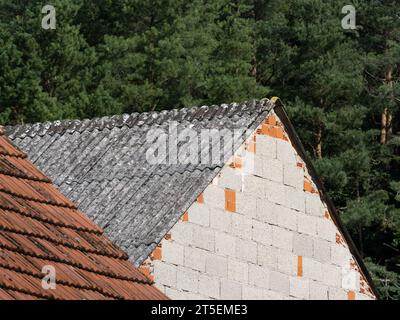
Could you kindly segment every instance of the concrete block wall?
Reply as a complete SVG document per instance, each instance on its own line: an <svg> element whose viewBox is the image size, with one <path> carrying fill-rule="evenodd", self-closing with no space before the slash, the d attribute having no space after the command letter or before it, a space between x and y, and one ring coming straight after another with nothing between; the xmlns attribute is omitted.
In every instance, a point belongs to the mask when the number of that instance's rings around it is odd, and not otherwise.
<svg viewBox="0 0 400 320"><path fill-rule="evenodd" d="M347 245L334 223L326 206L322 201L302 159L298 156L277 116L272 113L242 147L220 173L183 215L141 267L142 271L154 279L156 286L172 299L375 299L374 295L351 254ZM244 172L243 162L249 155L254 157L254 170L249 174Z"/></svg>

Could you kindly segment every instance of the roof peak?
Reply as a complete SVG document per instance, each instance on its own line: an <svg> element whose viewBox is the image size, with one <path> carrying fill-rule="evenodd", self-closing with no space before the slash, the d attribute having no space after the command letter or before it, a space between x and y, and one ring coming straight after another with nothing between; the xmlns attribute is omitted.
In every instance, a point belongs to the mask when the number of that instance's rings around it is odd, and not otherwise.
<svg viewBox="0 0 400 320"><path fill-rule="evenodd" d="M119 127L120 128L126 126L131 128L149 125L160 125L165 122L172 121L183 122L187 121L204 120L226 116L241 116L242 114L257 111L269 110L275 102L264 97L264 99L255 99L246 101L239 103L235 102L216 105L207 105L178 108L156 111L127 113L79 120L79 119L72 120L70 119L32 123L5 127L5 131L12 139L20 137L33 136L68 132L70 133L78 131L78 132L108 129Z"/></svg>

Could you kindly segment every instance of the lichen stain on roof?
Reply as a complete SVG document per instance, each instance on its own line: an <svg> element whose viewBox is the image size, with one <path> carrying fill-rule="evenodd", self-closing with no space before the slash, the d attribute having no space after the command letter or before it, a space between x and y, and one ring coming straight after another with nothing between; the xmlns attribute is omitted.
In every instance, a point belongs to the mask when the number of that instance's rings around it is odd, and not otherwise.
<svg viewBox="0 0 400 320"><path fill-rule="evenodd" d="M49 178L39 171L26 157L25 153L19 150L0 132L0 299L167 299L164 295L150 284L150 280L141 273L127 260L128 256L104 235L102 229L97 226L70 201L53 186ZM43 266L53 266L56 271L56 290L44 289L41 283L45 275L42 271Z"/></svg>

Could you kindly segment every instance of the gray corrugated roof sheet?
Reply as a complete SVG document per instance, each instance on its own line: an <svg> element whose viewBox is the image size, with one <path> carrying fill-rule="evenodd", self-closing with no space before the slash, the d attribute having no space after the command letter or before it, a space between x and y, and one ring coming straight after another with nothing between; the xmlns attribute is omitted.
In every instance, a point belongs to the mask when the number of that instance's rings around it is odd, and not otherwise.
<svg viewBox="0 0 400 320"><path fill-rule="evenodd" d="M107 117L90 120L60 121L17 126L6 128L7 133L12 140L29 155L30 159L43 171L52 178L56 186L68 197L78 204L79 208L104 229L109 238L129 254L131 261L138 265L151 253L157 244L218 173L225 163L226 149L220 160L210 164L150 164L146 159L146 152L150 146L147 137L156 127L167 132L171 123L177 123L179 132L185 128L192 128L198 132L202 129L245 129L249 130L240 138L233 142L237 145L259 125L273 107L272 101L265 99L238 104L195 107L184 109Z"/></svg>

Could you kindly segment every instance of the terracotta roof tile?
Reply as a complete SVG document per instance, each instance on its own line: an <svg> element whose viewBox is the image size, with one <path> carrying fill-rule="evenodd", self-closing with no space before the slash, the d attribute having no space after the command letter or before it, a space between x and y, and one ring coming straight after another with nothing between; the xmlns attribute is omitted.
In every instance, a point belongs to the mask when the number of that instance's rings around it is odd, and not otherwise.
<svg viewBox="0 0 400 320"><path fill-rule="evenodd" d="M78 210L74 204L54 188L49 179L27 160L25 154L19 150L5 137L0 134L0 299L163 299L167 299L161 292L152 286L150 280L139 271L127 260L129 256L104 236L103 231ZM43 266L52 265L56 271L56 290L42 288Z"/></svg>

